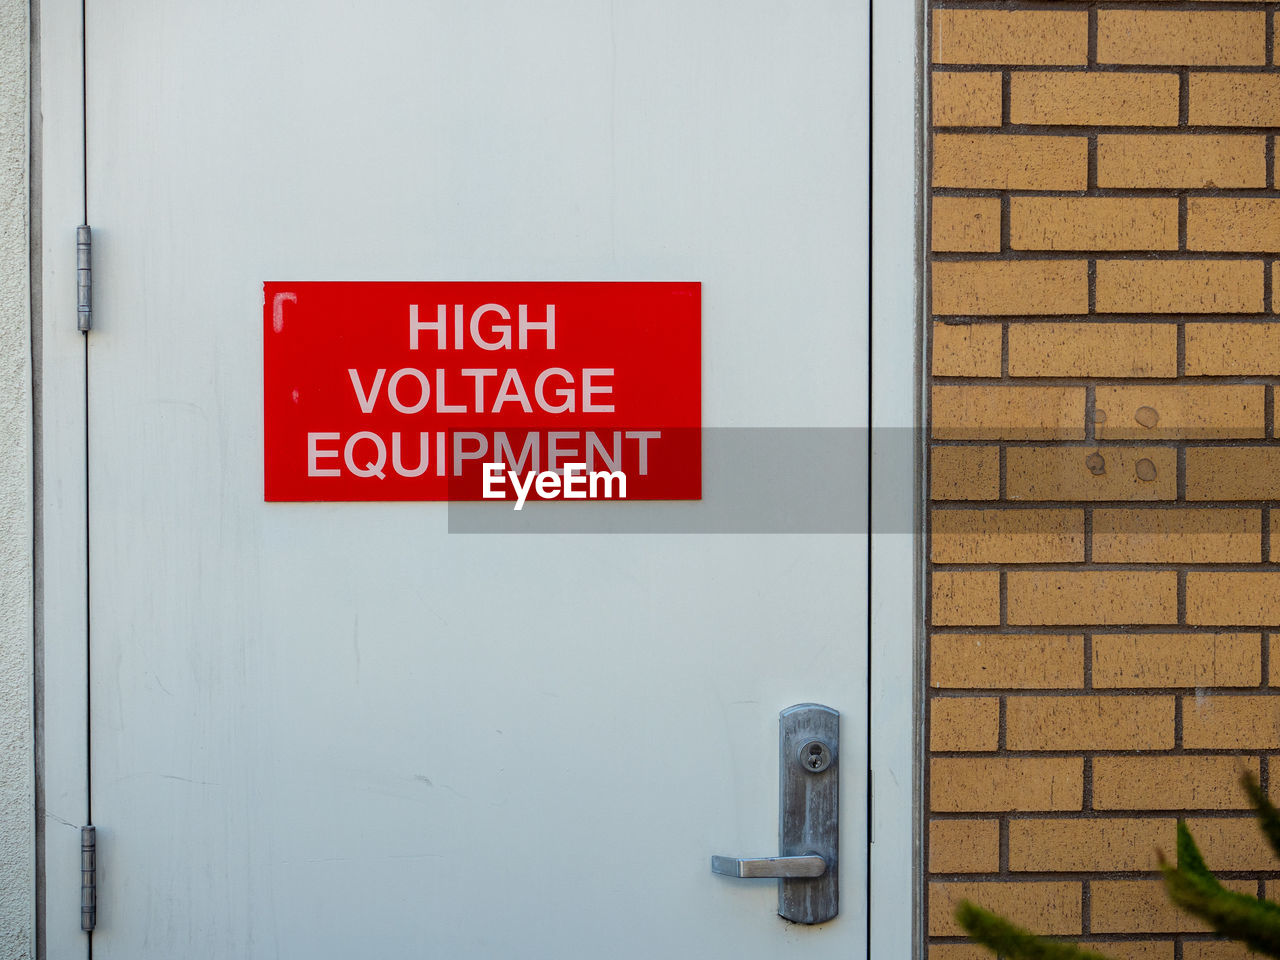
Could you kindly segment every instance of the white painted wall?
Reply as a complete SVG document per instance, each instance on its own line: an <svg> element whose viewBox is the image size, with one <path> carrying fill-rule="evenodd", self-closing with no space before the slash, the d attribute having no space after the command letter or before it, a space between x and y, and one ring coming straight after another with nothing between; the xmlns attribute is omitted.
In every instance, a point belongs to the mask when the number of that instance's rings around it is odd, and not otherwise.
<svg viewBox="0 0 1280 960"><path fill-rule="evenodd" d="M33 675L32 558L32 438L28 247L28 91L29 37L27 0L0 0L0 956L20 960L34 956L34 766L32 704Z"/></svg>

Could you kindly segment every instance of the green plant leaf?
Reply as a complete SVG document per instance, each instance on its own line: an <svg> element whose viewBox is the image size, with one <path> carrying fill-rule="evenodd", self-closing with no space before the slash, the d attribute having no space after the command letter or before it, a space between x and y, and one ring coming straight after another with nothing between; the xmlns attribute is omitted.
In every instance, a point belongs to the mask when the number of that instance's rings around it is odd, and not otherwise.
<svg viewBox="0 0 1280 960"><path fill-rule="evenodd" d="M1243 942L1252 949L1280 959L1280 906L1223 888L1207 867L1185 823L1180 821L1178 825L1178 865L1175 869L1161 858L1161 867L1170 899L1178 906L1208 922L1217 932Z"/></svg>
<svg viewBox="0 0 1280 960"><path fill-rule="evenodd" d="M1201 879L1216 888L1220 888L1218 881L1208 868L1184 820L1177 821L1177 871Z"/></svg>
<svg viewBox="0 0 1280 960"><path fill-rule="evenodd" d="M1245 772L1241 778L1241 784L1249 796L1257 815L1259 825L1273 851L1280 857L1280 812L1270 800L1262 789L1258 781L1251 772Z"/></svg>
<svg viewBox="0 0 1280 960"><path fill-rule="evenodd" d="M956 919L973 940L985 946L1006 960L1109 960L1105 956L1081 949L1070 943L1047 940L1014 925L995 914L981 908L968 901L961 901L956 910Z"/></svg>

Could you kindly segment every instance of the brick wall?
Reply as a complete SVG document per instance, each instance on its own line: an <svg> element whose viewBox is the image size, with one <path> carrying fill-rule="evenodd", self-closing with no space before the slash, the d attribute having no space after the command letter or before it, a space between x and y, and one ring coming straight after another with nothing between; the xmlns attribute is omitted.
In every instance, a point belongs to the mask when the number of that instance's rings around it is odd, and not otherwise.
<svg viewBox="0 0 1280 960"><path fill-rule="evenodd" d="M1269 785L1280 740L1280 703L1271 690L1280 652L1280 452L1274 410L1280 367L1280 298L1273 295L1280 241L1275 136L1280 131L1279 2L937 2L931 2L930 430L927 920L930 960L967 960L985 955L964 942L950 915L956 899L970 896L1039 931L1097 943L1113 958L1208 960L1246 955L1167 905L1156 871L1156 848L1172 851L1175 818L1188 817L1211 865L1240 890L1280 892L1280 866L1259 839L1236 781L1249 768Z"/></svg>

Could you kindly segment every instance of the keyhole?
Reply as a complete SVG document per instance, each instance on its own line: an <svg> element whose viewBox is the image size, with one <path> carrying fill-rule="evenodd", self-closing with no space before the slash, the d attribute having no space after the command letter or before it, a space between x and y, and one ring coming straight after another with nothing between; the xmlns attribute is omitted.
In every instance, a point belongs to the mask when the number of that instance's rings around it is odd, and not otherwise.
<svg viewBox="0 0 1280 960"><path fill-rule="evenodd" d="M808 772L819 773L825 770L830 766L832 759L830 748L823 741L809 740L802 745L799 752L799 760Z"/></svg>

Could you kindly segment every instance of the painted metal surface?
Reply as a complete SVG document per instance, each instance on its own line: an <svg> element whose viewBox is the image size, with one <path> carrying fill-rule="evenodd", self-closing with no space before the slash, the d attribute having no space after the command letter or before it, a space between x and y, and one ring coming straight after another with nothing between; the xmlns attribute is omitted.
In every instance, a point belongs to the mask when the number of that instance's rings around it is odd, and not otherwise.
<svg viewBox="0 0 1280 960"><path fill-rule="evenodd" d="M708 875L705 854L754 844L777 816L767 742L778 707L807 696L841 708L846 743L866 742L866 538L858 535L451 536L446 505L262 503L260 279L271 276L334 279L702 280L705 425L866 427L866 169L865 8L833 2L789 10L765 3L408 4L360 11L330 3L173 8L137 0L90 12L89 187L96 238L91 372L94 802L101 873L95 957L435 955L455 957L860 956L867 934L861 897L822 929L787 925L773 914L770 891ZM866 780L851 763L840 799L846 885L865 886Z"/></svg>
<svg viewBox="0 0 1280 960"><path fill-rule="evenodd" d="M923 65L928 62L924 5L917 2L874 0L870 42L874 50L872 149L872 399L871 704L870 768L874 773L874 801L871 818L870 955L874 957L924 957L923 846L921 821L924 673L920 660L923 649L922 531L924 458L922 420L924 382L921 376L925 277L921 185L926 183Z"/></svg>
<svg viewBox="0 0 1280 960"><path fill-rule="evenodd" d="M39 5L39 124L32 124L39 137L39 221L40 291L39 364L36 381L40 407L40 451L37 471L40 518L36 573L39 653L43 669L39 722L42 755L39 760L43 794L41 817L44 888L40 919L45 957L85 957L88 937L81 930L81 825L88 823L86 657L86 546L85 335L77 331L77 226L85 223L83 161L80 4L54 3Z"/></svg>

